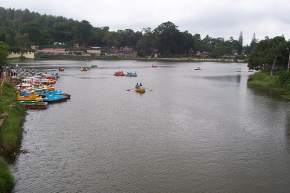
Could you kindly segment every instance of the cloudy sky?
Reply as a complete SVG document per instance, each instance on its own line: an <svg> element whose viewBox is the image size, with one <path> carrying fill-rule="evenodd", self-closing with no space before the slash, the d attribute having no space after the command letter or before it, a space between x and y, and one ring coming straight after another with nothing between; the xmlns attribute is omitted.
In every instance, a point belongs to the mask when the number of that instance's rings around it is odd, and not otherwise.
<svg viewBox="0 0 290 193"><path fill-rule="evenodd" d="M283 35L288 38L290 37L290 0L65 0L0 0L0 6L7 8L28 9L37 12L67 17L79 20L88 20L93 26L108 26L113 30L130 28L136 30L140 30L145 27L155 28L159 24L166 21L172 21L178 26L180 30L187 30L193 33L200 33L203 37L207 34L216 37L223 37L228 38L231 36L238 38L239 32L243 31L246 44L250 41L255 31L258 39L263 39L266 35L270 36Z"/></svg>

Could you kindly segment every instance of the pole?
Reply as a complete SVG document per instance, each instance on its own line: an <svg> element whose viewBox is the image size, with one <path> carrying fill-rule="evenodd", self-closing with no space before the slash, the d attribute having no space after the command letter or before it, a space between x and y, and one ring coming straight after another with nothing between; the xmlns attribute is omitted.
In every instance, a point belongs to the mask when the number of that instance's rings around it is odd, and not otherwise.
<svg viewBox="0 0 290 193"><path fill-rule="evenodd" d="M288 66L287 70L289 73L290 63L290 51L289 53Z"/></svg>

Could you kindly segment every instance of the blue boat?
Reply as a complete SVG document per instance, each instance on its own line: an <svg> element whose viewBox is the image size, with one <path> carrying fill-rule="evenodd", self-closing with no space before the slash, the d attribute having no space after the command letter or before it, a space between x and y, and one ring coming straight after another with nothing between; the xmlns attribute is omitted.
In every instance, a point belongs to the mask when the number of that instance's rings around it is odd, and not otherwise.
<svg viewBox="0 0 290 193"><path fill-rule="evenodd" d="M65 93L61 90L55 90L53 91L48 91L47 90L46 95L62 95Z"/></svg>
<svg viewBox="0 0 290 193"><path fill-rule="evenodd" d="M62 102L67 100L67 97L60 95L46 95L43 99L44 102L53 103Z"/></svg>
<svg viewBox="0 0 290 193"><path fill-rule="evenodd" d="M137 77L137 73L135 72L127 72L126 76L129 77Z"/></svg>

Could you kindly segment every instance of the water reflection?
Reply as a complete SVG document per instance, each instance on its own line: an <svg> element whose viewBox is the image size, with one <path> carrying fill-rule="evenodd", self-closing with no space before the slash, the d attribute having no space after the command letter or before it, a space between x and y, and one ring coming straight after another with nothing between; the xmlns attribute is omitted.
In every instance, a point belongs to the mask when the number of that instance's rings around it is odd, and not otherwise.
<svg viewBox="0 0 290 193"><path fill-rule="evenodd" d="M240 83L241 81L241 75L239 74L237 75L231 75L215 76L205 76L204 78L209 80L220 81L229 82L233 82Z"/></svg>

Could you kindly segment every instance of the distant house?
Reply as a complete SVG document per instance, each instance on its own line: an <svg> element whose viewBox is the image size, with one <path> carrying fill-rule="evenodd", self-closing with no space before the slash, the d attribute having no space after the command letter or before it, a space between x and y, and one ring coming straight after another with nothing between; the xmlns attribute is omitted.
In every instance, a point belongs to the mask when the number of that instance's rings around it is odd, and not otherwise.
<svg viewBox="0 0 290 193"><path fill-rule="evenodd" d="M194 56L201 58L208 58L209 57L209 53L205 51L199 52L201 51L197 51Z"/></svg>
<svg viewBox="0 0 290 193"><path fill-rule="evenodd" d="M40 53L50 55L64 55L66 54L66 50L62 48L43 48L45 49L37 50L37 53Z"/></svg>
<svg viewBox="0 0 290 193"><path fill-rule="evenodd" d="M109 55L113 56L126 57L137 57L137 51L133 48L127 47L128 46L124 47L119 47L121 48L112 47L109 52Z"/></svg>
<svg viewBox="0 0 290 193"><path fill-rule="evenodd" d="M91 47L87 49L86 52L92 56L101 56L102 55L102 51L101 47Z"/></svg>
<svg viewBox="0 0 290 193"><path fill-rule="evenodd" d="M65 46L65 43L61 42L54 42L53 45L55 46L59 46L57 47L61 46Z"/></svg>
<svg viewBox="0 0 290 193"><path fill-rule="evenodd" d="M39 50L39 45L31 45L31 49L35 51L38 50Z"/></svg>

